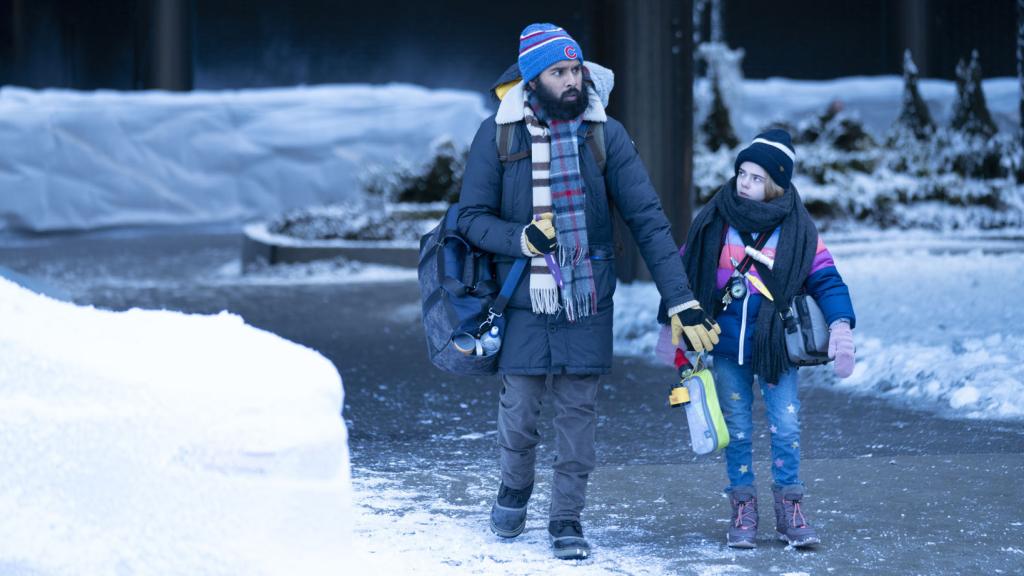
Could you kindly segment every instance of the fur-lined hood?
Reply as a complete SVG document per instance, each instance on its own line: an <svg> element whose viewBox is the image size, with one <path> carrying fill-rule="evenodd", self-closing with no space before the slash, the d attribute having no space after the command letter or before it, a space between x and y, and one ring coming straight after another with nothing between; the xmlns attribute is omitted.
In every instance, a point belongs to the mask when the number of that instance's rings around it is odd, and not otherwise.
<svg viewBox="0 0 1024 576"><path fill-rule="evenodd" d="M512 64L499 78L491 89L491 94L500 102L495 119L496 124L509 124L524 120L525 90L525 83L521 80L517 64ZM591 88L588 92L589 104L582 117L585 121L606 123L607 117L605 110L614 86L614 72L593 62L585 62L586 79Z"/></svg>

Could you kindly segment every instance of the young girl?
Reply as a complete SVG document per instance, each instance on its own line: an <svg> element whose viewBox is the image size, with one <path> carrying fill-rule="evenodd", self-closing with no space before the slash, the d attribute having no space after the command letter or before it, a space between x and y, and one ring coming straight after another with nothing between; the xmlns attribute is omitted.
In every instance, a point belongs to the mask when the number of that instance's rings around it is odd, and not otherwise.
<svg viewBox="0 0 1024 576"><path fill-rule="evenodd" d="M771 438L771 465L777 536L798 548L820 542L801 508L805 491L799 475L800 433L797 367L790 364L785 350L783 324L775 304L787 302L802 289L816 299L830 326L829 352L839 378L849 377L854 366L853 328L856 322L849 292L796 189L791 185L795 156L789 133L774 128L757 136L735 161L736 175L720 189L694 221L681 252L688 277L703 310L716 310L721 331L720 342L714 347L711 367L730 437L725 453L732 518L727 536L729 547L755 548L758 511L751 450L753 386L755 374L765 403ZM763 244L762 253L774 261L770 274L774 281L763 282L756 266L751 264L746 276L737 271L746 256L745 245ZM677 368L688 362L681 352L675 352ZM730 297L723 298L730 280L735 285Z"/></svg>

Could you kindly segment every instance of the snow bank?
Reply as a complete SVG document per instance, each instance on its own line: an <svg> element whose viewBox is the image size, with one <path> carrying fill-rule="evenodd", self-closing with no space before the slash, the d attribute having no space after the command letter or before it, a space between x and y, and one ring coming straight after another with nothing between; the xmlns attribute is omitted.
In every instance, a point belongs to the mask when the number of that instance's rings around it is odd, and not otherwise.
<svg viewBox="0 0 1024 576"><path fill-rule="evenodd" d="M431 90L409 85L347 85L277 89L187 93L42 90L5 87L0 90L0 184L0 228L39 232L131 225L231 222L276 215L289 209L341 201L358 193L358 177L370 166L423 161L437 138L446 137L467 145L487 112L480 95L464 91Z"/></svg>
<svg viewBox="0 0 1024 576"><path fill-rule="evenodd" d="M0 469L0 574L336 574L349 553L353 519L346 430L340 415L343 388L334 366L317 353L245 325L240 317L226 313L210 316L133 309L121 314L50 300L0 278Z"/></svg>
<svg viewBox="0 0 1024 576"><path fill-rule="evenodd" d="M1024 382L1020 374L1020 363L1024 358L1024 337L996 334L986 338L968 338L951 345L924 345L913 342L903 342L896 346L887 346L884 341L876 337L865 338L858 347L859 364L849 379L835 381L837 386L855 394L869 394L892 398L902 403L939 407L941 412L973 418L1024 419Z"/></svg>

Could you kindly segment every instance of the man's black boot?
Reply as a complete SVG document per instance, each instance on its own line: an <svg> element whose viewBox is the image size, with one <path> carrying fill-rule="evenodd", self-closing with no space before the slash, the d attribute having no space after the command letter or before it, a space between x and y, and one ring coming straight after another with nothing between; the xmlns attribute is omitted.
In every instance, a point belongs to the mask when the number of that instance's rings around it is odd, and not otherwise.
<svg viewBox="0 0 1024 576"><path fill-rule="evenodd" d="M555 520L550 522L548 530L554 555L557 559L570 560L582 560L590 557L590 545L584 538L580 522L576 520Z"/></svg>
<svg viewBox="0 0 1024 576"><path fill-rule="evenodd" d="M527 505L533 489L533 483L521 490L512 489L501 483L496 500L492 507L490 518L490 526L493 533L504 538L514 538L523 532L525 525L527 510Z"/></svg>

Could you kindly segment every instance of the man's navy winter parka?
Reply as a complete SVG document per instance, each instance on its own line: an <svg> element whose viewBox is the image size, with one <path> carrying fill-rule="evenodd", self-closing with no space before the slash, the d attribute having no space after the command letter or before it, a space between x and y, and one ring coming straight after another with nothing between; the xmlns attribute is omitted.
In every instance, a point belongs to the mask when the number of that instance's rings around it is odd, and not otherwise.
<svg viewBox="0 0 1024 576"><path fill-rule="evenodd" d="M600 93L590 86L590 102L578 135L580 166L586 197L587 234L598 300L597 313L570 323L563 312L556 315L533 314L529 294L529 274L524 274L506 309L506 331L499 358L500 373L535 375L550 373L591 374L609 373L612 362L613 295L616 283L613 237L613 222L609 205L610 197L629 227L668 309L694 299L657 195L635 147L622 124L606 116ZM472 143L461 189L458 224L460 232L474 245L495 255L499 282L504 282L514 259L523 257L519 237L532 219L532 174L530 157L504 164L499 160L496 138L498 124L514 124L512 153L530 149L530 139L523 121L524 89L522 82L504 95L497 113L483 121ZM606 168L603 176L585 140L592 123L603 122L606 148ZM597 85L611 86L610 71ZM596 70L588 63L592 75Z"/></svg>

